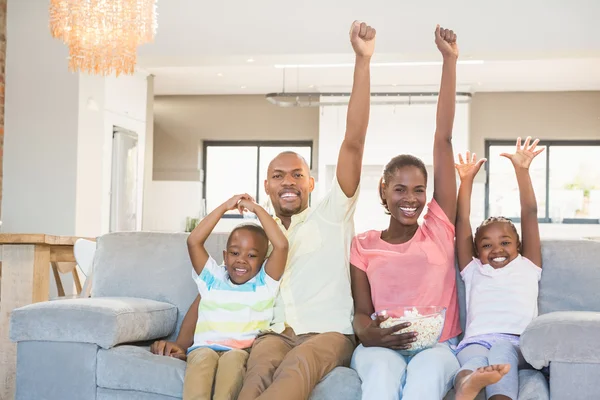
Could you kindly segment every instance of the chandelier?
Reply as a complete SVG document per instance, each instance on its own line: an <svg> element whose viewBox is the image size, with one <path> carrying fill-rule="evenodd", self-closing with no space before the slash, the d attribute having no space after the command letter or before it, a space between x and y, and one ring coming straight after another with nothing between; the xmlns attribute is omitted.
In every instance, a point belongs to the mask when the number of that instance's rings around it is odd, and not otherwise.
<svg viewBox="0 0 600 400"><path fill-rule="evenodd" d="M137 46L153 41L157 29L156 6L156 0L50 0L49 17L52 36L63 41L69 47L69 69L74 72L85 72L90 74L109 75L114 72L118 76L122 74L133 74L137 60Z"/></svg>

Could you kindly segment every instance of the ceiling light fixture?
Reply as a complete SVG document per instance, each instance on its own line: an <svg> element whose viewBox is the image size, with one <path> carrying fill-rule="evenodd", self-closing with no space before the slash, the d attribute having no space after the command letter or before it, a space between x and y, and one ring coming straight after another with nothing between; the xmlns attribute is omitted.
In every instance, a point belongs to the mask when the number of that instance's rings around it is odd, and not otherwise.
<svg viewBox="0 0 600 400"><path fill-rule="evenodd" d="M74 72L85 72L90 74L109 75L114 72L117 76L122 73L130 75L134 73L137 60L137 47L142 44L154 41L157 25L156 0L88 0L84 1L62 0L50 0L49 11L49 19L51 34L54 38L62 40L69 47L69 69Z"/></svg>
<svg viewBox="0 0 600 400"><path fill-rule="evenodd" d="M275 105L282 107L312 107L327 106L346 105L348 104L351 93L347 92L323 93L316 92L306 93L270 93L266 95L266 100ZM371 93L371 105L413 105L436 104L439 93L435 92L405 92L403 93ZM456 104L462 104L470 102L472 94L467 92L456 92Z"/></svg>
<svg viewBox="0 0 600 400"><path fill-rule="evenodd" d="M354 67L354 63L337 63L335 64L275 64L274 67L278 69L284 69L291 68L289 69L308 68L337 68ZM442 61L426 61L424 62L391 62L371 63L371 67L401 67L408 66L406 67L427 66L435 66L442 65ZM484 60L460 60L456 63L460 65L479 65L484 64Z"/></svg>

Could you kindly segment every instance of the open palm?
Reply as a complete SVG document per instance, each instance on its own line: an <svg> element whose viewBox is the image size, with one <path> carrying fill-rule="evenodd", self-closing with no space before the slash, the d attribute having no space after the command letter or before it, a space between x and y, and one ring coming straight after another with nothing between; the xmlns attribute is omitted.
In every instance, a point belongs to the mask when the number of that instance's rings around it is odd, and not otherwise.
<svg viewBox="0 0 600 400"><path fill-rule="evenodd" d="M486 161L485 158L478 160L475 153L471 154L468 150L463 158L462 154L458 154L459 163L455 163L455 167L462 182L466 179L474 179L481 167Z"/></svg>
<svg viewBox="0 0 600 400"><path fill-rule="evenodd" d="M505 153L499 154L502 156L510 159L512 163L515 168L521 168L528 169L531 164L532 160L538 155L543 152L545 148L536 149L540 139L536 139L533 143L530 144L531 140L531 137L527 137L523 146L521 143L522 139L519 137L516 143L516 152L513 154Z"/></svg>

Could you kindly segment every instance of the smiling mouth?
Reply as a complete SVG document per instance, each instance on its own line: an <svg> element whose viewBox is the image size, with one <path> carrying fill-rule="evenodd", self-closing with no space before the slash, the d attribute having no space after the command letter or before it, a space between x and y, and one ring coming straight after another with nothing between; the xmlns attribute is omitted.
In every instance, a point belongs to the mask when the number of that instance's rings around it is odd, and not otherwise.
<svg viewBox="0 0 600 400"><path fill-rule="evenodd" d="M415 207L399 207L402 213L405 217L411 218L415 216L417 212L417 208Z"/></svg>
<svg viewBox="0 0 600 400"><path fill-rule="evenodd" d="M243 268L234 268L234 272L236 276L241 276L245 275L248 271L247 269Z"/></svg>
<svg viewBox="0 0 600 400"><path fill-rule="evenodd" d="M299 193L290 191L287 191L282 193L278 196L284 201L286 201L290 202L299 199Z"/></svg>

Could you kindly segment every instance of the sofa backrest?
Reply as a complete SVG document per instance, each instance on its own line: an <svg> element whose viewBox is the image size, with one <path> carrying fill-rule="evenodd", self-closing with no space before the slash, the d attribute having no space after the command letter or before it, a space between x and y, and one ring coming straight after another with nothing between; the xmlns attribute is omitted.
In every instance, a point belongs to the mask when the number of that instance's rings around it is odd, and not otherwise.
<svg viewBox="0 0 600 400"><path fill-rule="evenodd" d="M132 297L143 298L166 302L178 307L178 318L176 331L169 338L176 338L182 320L190 305L198 294L197 289L192 279L192 266L188 254L186 242L188 234L180 233L128 232L124 233L111 233L98 238L94 260L93 297ZM215 234L210 237L206 244L207 250L218 262L222 262L222 251L225 247L228 234Z"/></svg>
<svg viewBox="0 0 600 400"><path fill-rule="evenodd" d="M187 250L186 241L188 234L173 233L131 232L129 233L112 233L100 237L97 242L97 249L94 260L93 297L121 296L146 298L170 303L177 306L179 312L176 331L170 337L176 337L182 320L191 303L197 295L197 289L192 280L192 268ZM547 240L542 242L543 260L543 270L538 302L540 315L555 311L600 311L600 298L597 294L600 283L600 242L581 240ZM225 247L228 234L212 234L206 244L207 250L218 262L222 262L222 251ZM464 284L457 273L457 281L460 309L461 325L464 330L465 314Z"/></svg>
<svg viewBox="0 0 600 400"><path fill-rule="evenodd" d="M588 240L547 240L542 242L543 263L538 302L540 314L558 311L600 311L600 297L598 293L600 289L600 242Z"/></svg>

